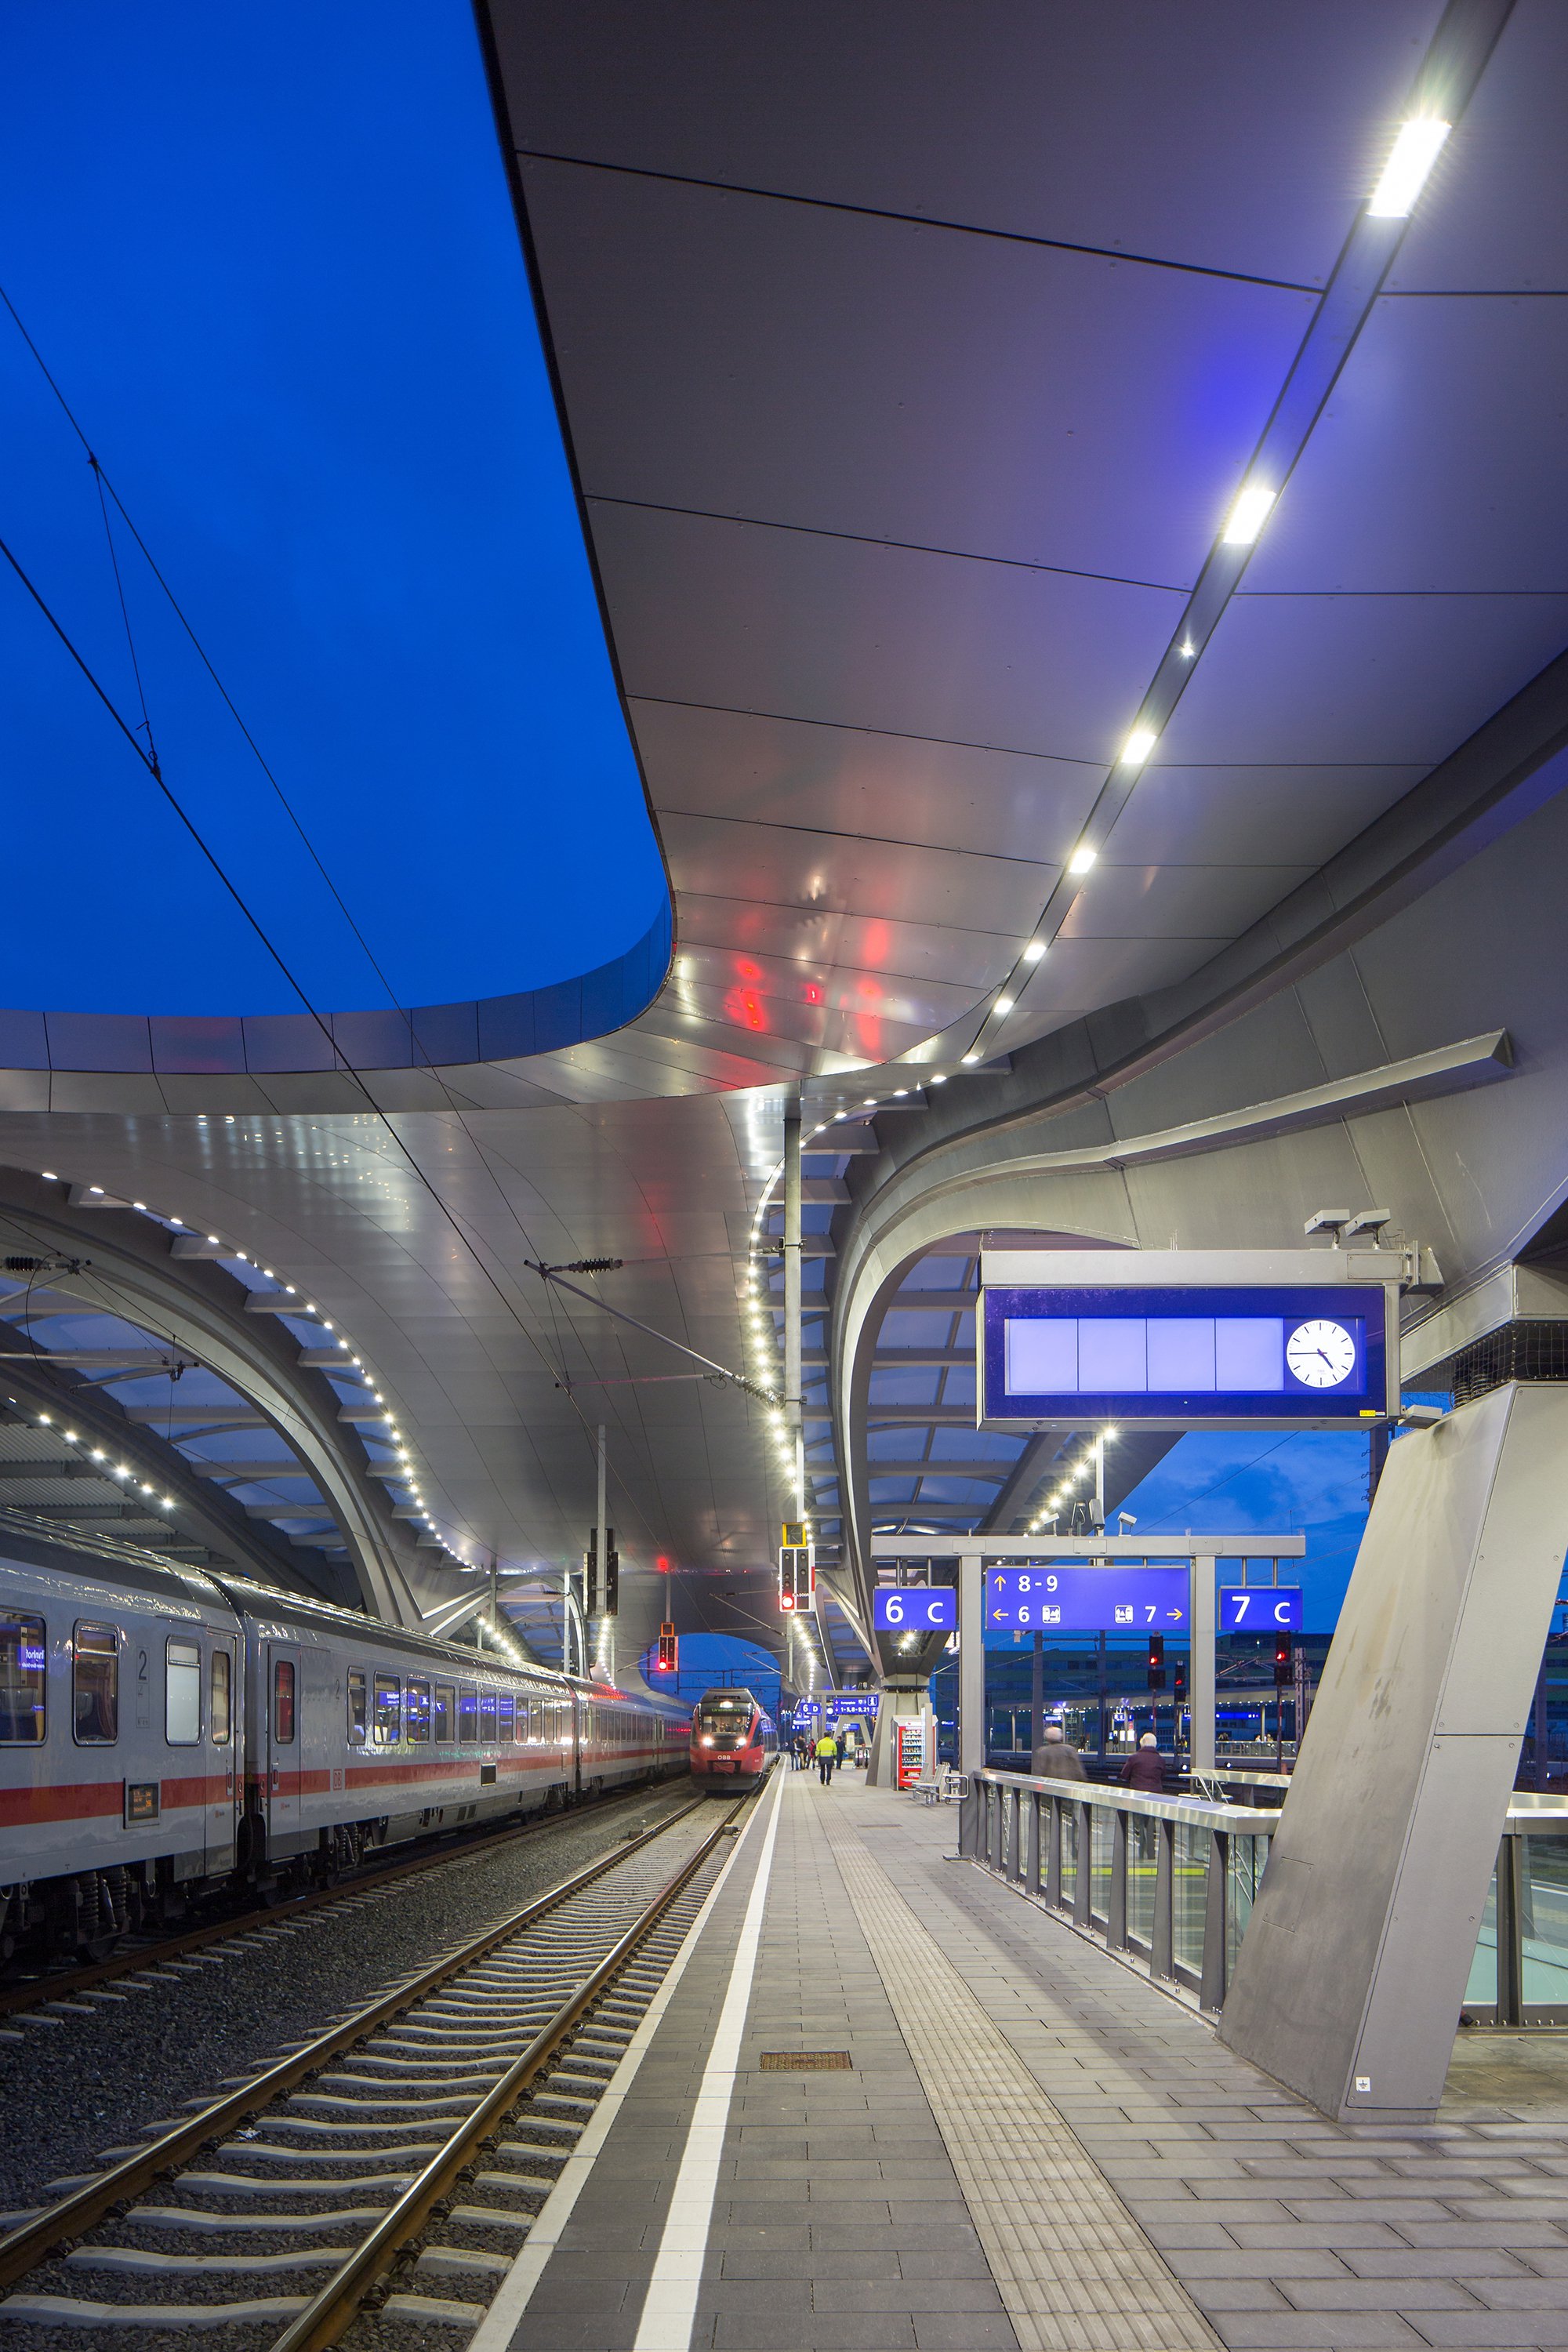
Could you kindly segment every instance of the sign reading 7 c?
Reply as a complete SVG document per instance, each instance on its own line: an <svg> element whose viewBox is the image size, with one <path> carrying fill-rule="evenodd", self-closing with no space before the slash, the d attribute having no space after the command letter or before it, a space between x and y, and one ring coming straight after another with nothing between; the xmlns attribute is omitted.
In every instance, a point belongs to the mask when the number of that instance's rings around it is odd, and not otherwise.
<svg viewBox="0 0 1568 2352"><path fill-rule="evenodd" d="M1303 1625L1303 1588L1285 1586L1247 1587L1223 1586L1219 1588L1219 1631L1224 1632L1301 1632Z"/></svg>
<svg viewBox="0 0 1568 2352"><path fill-rule="evenodd" d="M951 1587L889 1587L878 1589L873 1597L873 1627L879 1631L910 1631L956 1630L958 1621L956 1590Z"/></svg>

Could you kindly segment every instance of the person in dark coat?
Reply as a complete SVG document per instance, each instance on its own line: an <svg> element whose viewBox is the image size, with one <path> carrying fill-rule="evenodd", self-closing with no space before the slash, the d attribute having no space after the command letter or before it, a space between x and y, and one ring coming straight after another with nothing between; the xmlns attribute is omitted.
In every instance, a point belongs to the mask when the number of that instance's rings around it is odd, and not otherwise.
<svg viewBox="0 0 1568 2352"><path fill-rule="evenodd" d="M1049 1777L1081 1781L1087 1778L1079 1753L1065 1738L1061 1727L1052 1722L1045 1727L1043 1745L1033 1751L1032 1770L1035 1777Z"/></svg>
<svg viewBox="0 0 1568 2352"><path fill-rule="evenodd" d="M1154 1794L1164 1793L1164 1763L1159 1753L1155 1735L1146 1731L1142 1737L1137 1748L1122 1768L1120 1777L1122 1783L1136 1790Z"/></svg>

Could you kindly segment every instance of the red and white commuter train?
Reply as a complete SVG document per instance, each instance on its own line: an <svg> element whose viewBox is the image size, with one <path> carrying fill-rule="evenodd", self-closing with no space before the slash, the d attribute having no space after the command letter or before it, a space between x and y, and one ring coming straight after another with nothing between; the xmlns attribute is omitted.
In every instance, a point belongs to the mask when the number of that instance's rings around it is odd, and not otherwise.
<svg viewBox="0 0 1568 2352"><path fill-rule="evenodd" d="M690 1719L689 1745L691 1778L701 1786L728 1788L760 1781L777 1746L775 1727L749 1689L742 1686L712 1687L700 1697Z"/></svg>
<svg viewBox="0 0 1568 2352"><path fill-rule="evenodd" d="M686 1770L690 1719L679 1706L531 1666L513 1669L492 1656L235 1575L198 1570L113 1538L62 1534L18 1511L0 1508L0 1955L25 1937L66 1951L101 1944L146 1916L178 1916L192 1895L231 1879L262 1887L330 1878L368 1849L461 1823L572 1803L580 1797Z"/></svg>

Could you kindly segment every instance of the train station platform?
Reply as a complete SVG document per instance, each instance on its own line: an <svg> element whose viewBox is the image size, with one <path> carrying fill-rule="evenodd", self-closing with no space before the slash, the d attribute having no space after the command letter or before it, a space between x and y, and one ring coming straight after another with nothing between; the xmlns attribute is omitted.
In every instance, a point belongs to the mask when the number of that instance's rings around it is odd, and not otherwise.
<svg viewBox="0 0 1568 2352"><path fill-rule="evenodd" d="M1351 2352L1351 2347L1568 2347L1568 2078L1548 2042L1468 2036L1458 2052L1442 2116L1430 2129L1334 2125L1222 2047L1202 2018L1139 1979L1086 1938L953 1853L957 1815L859 1784L780 1770L478 2334L474 2352L973 2352L1016 2346L1054 2352L1169 2352L1223 2344L1237 2352Z"/></svg>

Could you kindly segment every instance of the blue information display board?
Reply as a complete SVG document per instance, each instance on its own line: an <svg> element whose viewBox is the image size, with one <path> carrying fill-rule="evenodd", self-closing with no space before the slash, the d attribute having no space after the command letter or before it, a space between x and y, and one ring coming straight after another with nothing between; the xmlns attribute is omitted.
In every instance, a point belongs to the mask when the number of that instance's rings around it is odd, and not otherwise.
<svg viewBox="0 0 1568 2352"><path fill-rule="evenodd" d="M909 1631L955 1630L958 1622L958 1596L953 1587L878 1588L873 1596L873 1628L879 1631Z"/></svg>
<svg viewBox="0 0 1568 2352"><path fill-rule="evenodd" d="M1300 1631L1303 1628L1303 1588L1288 1586L1261 1587L1219 1587L1218 1629L1221 1633Z"/></svg>
<svg viewBox="0 0 1568 2352"><path fill-rule="evenodd" d="M982 1423L1079 1427L1099 1421L1150 1426L1362 1426L1384 1419L1387 1409L1384 1291L1377 1285L1292 1286L1022 1288L989 1286L983 1293L979 1336Z"/></svg>
<svg viewBox="0 0 1568 2352"><path fill-rule="evenodd" d="M987 1629L1186 1633L1190 1624L1189 1572L1186 1566L1048 1564L990 1570L986 1572L984 1622Z"/></svg>

